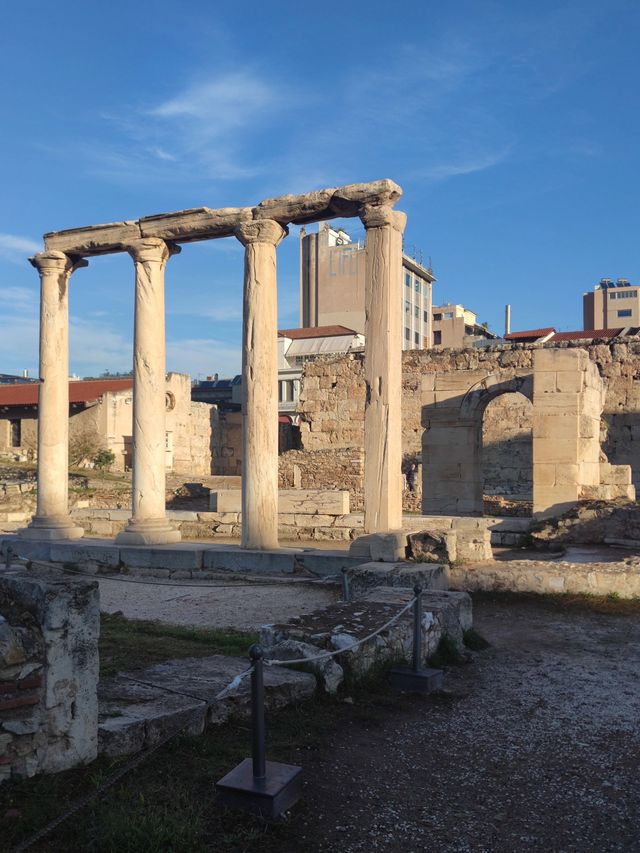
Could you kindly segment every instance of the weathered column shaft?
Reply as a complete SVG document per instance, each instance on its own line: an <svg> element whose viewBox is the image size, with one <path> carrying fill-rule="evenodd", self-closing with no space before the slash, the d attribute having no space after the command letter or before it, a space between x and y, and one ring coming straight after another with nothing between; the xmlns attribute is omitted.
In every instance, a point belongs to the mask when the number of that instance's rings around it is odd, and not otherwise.
<svg viewBox="0 0 640 853"><path fill-rule="evenodd" d="M361 217L366 229L365 340L364 368L366 391L364 430L365 454L364 487L365 533L399 529L402 524L402 488L401 403L402 381L402 303L400 297L402 282L402 235L406 222L406 215L393 211L390 205L364 208Z"/></svg>
<svg viewBox="0 0 640 853"><path fill-rule="evenodd" d="M68 509L69 380L68 287L71 274L76 268L87 265L85 261L71 258L59 251L37 254L30 262L39 271L41 284L40 307L39 390L37 436L37 479L38 485L36 514L28 528L20 534L32 538L61 539L82 537L83 530L72 523Z"/></svg>
<svg viewBox="0 0 640 853"><path fill-rule="evenodd" d="M244 272L242 386L243 453L242 462L242 548L270 549L278 547L278 477L277 304L276 247L288 232L274 220L260 220L239 225L235 232L236 236L245 246Z"/></svg>
<svg viewBox="0 0 640 853"><path fill-rule="evenodd" d="M164 544L179 541L181 533L171 528L166 518L165 500L166 462L166 428L165 423L166 401L165 316L164 297L164 270L169 257L179 249L158 238L144 238L126 247L135 263L135 300L134 347L132 517L126 530L119 534L117 541L130 544Z"/></svg>

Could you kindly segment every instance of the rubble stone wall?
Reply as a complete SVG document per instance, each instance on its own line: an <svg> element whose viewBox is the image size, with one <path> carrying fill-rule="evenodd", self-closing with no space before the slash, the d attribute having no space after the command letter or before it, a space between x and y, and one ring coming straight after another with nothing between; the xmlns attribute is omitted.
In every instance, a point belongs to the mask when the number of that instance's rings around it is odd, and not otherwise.
<svg viewBox="0 0 640 853"><path fill-rule="evenodd" d="M483 371L497 375L524 375L533 371L533 353L541 349L561 352L573 349L585 350L603 380L605 397L602 419L602 447L612 465L631 465L633 485L640 489L640 340L632 339L623 343L601 343L579 346L574 344L542 345L529 344L495 346L489 349L414 350L403 353L403 413L402 434L404 459L420 457L422 447L424 395L439 374L461 371ZM297 463L300 467L317 452L362 448L365 392L362 354L352 354L345 356L327 356L307 362L303 375L299 405L303 449ZM530 453L528 446L530 404L519 395L509 393L499 397L487 408L483 439L487 448L485 476L491 494L527 496L530 487L526 472ZM335 480L336 487L348 488L346 482Z"/></svg>
<svg viewBox="0 0 640 853"><path fill-rule="evenodd" d="M18 567L0 570L0 782L9 778L56 772L93 760L97 754L98 706L97 701L99 613L98 583L94 581L69 580L56 574L37 574Z"/></svg>

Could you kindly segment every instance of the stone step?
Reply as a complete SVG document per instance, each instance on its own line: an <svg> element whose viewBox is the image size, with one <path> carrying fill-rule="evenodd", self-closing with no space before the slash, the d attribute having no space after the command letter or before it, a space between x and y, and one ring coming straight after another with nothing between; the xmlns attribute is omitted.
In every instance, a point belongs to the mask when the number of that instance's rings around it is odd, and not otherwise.
<svg viewBox="0 0 640 853"><path fill-rule="evenodd" d="M176 659L142 669L125 672L101 681L98 688L99 710L99 752L112 756L126 755L152 745L183 725L189 734L200 734L206 726L224 723L232 716L248 717L250 713L250 677L244 678L238 687L218 700L217 695L238 675L248 668L248 660L241 658L216 655L211 657ZM267 667L264 674L266 710L275 710L311 697L316 689L316 680L313 675L278 667Z"/></svg>

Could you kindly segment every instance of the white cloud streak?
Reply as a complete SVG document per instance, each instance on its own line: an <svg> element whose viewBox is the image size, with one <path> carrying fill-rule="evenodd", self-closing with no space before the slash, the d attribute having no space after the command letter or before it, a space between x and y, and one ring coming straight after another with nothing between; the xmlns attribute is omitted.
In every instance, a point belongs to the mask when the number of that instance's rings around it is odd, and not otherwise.
<svg viewBox="0 0 640 853"><path fill-rule="evenodd" d="M43 250L42 244L30 238L6 233L0 233L0 257L1 257L13 263L22 263L27 257Z"/></svg>

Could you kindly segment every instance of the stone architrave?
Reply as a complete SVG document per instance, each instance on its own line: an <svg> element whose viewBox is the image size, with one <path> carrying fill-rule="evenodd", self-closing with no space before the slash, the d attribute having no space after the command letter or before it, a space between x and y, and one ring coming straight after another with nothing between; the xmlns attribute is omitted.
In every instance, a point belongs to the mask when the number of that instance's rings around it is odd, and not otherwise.
<svg viewBox="0 0 640 853"><path fill-rule="evenodd" d="M274 220L265 219L239 224L234 234L245 247L243 317L242 404L243 433L242 514L242 548L271 549L278 547L278 411L277 388L277 302L276 247L289 231Z"/></svg>
<svg viewBox="0 0 640 853"><path fill-rule="evenodd" d="M68 285L72 271L88 264L85 260L71 257L59 251L51 251L38 254L29 261L39 271L41 284L40 313L39 388L37 438L38 443L37 472L38 484L36 513L28 527L20 532L21 537L46 540L75 539L83 537L83 529L72 522L68 508L69 381L68 310Z"/></svg>
<svg viewBox="0 0 640 853"><path fill-rule="evenodd" d="M166 516L165 492L166 470L166 436L165 427L166 395L164 272L169 256L180 251L179 247L155 237L147 237L125 246L135 263L135 311L134 336L133 443L132 515L126 529L119 534L116 541L130 545L168 544L180 541L180 532L171 527Z"/></svg>
<svg viewBox="0 0 640 853"><path fill-rule="evenodd" d="M402 280L402 236L406 222L406 214L392 210L391 204L363 207L361 218L366 228L365 331L366 342L364 364L366 392L364 430L365 459L364 474L364 533L394 530L402 527L401 416L402 369L402 304L398 295Z"/></svg>

